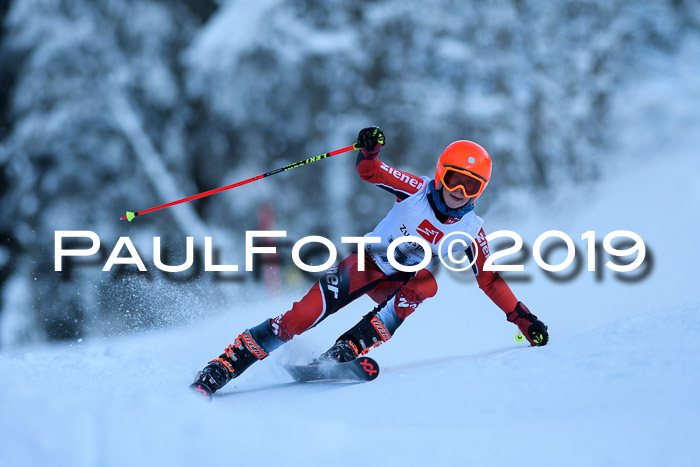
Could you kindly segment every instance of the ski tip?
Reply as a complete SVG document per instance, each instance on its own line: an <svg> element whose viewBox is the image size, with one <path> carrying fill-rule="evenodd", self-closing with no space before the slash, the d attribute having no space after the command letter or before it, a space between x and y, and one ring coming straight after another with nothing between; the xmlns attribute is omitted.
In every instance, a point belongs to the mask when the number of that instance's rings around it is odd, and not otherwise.
<svg viewBox="0 0 700 467"><path fill-rule="evenodd" d="M296 365L283 365L295 381L300 382L367 382L376 379L379 374L379 366L376 361L368 357L361 357L351 361L338 363L333 361L321 362L315 361L308 364Z"/></svg>
<svg viewBox="0 0 700 467"><path fill-rule="evenodd" d="M367 357L362 357L359 359L359 364L367 379L367 381L371 381L377 378L379 374L379 366L376 361L371 358Z"/></svg>
<svg viewBox="0 0 700 467"><path fill-rule="evenodd" d="M211 402L213 393L209 387L202 383L197 383L195 382L188 387L193 391L202 399L208 402Z"/></svg>

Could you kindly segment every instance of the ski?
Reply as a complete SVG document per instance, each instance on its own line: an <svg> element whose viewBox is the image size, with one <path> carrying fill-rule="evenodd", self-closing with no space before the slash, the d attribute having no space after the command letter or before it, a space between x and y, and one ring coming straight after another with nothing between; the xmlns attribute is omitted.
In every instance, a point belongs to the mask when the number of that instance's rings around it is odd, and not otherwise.
<svg viewBox="0 0 700 467"><path fill-rule="evenodd" d="M367 382L376 379L379 373L379 366L376 361L368 357L362 357L352 361L343 363L327 362L313 362L308 364L294 365L284 365L284 367L296 382L322 382L326 381L349 382ZM211 403L213 396L213 391L205 384L201 382L196 382L188 386L197 396Z"/></svg>
<svg viewBox="0 0 700 467"><path fill-rule="evenodd" d="M361 357L349 362L340 363L328 362L313 362L308 364L294 365L283 365L287 372L298 382L337 381L362 382L372 381L377 378L379 371L379 366L376 361L368 357Z"/></svg>
<svg viewBox="0 0 700 467"><path fill-rule="evenodd" d="M203 383L195 382L188 387L195 392L198 396L207 401L211 403L213 391L207 386Z"/></svg>

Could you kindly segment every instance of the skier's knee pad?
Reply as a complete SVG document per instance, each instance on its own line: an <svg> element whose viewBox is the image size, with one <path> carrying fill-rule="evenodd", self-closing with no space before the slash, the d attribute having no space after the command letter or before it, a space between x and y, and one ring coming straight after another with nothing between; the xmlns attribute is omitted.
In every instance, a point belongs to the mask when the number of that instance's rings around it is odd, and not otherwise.
<svg viewBox="0 0 700 467"><path fill-rule="evenodd" d="M402 293L409 296L416 301L421 302L426 299L432 297L437 294L438 286L437 281L431 272L426 269L422 269L403 287L399 291L397 295Z"/></svg>
<svg viewBox="0 0 700 467"><path fill-rule="evenodd" d="M410 281L397 292L394 298L394 308L398 316L403 320L417 309L417 308L424 300L433 296L437 293L437 283L434 277L430 271L423 269L418 272Z"/></svg>

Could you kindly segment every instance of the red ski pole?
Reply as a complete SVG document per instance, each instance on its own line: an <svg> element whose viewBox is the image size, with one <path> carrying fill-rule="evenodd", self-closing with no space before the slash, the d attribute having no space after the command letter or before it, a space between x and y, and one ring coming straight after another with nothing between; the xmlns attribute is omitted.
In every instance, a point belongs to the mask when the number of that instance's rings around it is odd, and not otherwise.
<svg viewBox="0 0 700 467"><path fill-rule="evenodd" d="M127 211L125 216L121 216L121 220L127 220L130 222L137 216L162 209L179 204L209 196L218 193L244 185L281 172L289 170L336 155L350 151L355 149L359 149L356 144L347 147L309 158L256 176L236 183L211 190L197 194L161 205L157 206L141 211L135 212Z"/></svg>

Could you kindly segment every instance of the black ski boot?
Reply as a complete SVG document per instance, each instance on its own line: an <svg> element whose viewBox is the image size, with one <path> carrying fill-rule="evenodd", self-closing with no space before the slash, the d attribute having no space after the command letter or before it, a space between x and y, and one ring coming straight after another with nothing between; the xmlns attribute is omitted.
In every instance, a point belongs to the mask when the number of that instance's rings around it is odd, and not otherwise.
<svg viewBox="0 0 700 467"><path fill-rule="evenodd" d="M229 345L223 354L211 361L199 372L190 388L194 390L205 399L211 399L211 395L220 389L230 381L239 376L254 363L267 357L269 353L284 343L273 334L267 320L260 325L245 331L236 338L233 345Z"/></svg>
<svg viewBox="0 0 700 467"><path fill-rule="evenodd" d="M362 318L358 323L345 333L339 337L334 346L325 352L318 358L318 362L333 361L340 363L348 362L368 353L372 348L377 347L391 338L391 334L378 317L374 313L370 313Z"/></svg>
<svg viewBox="0 0 700 467"><path fill-rule="evenodd" d="M360 355L357 347L350 339L339 339L333 346L321 355L318 359L319 362L333 362L342 363L351 361L355 359Z"/></svg>
<svg viewBox="0 0 700 467"><path fill-rule="evenodd" d="M227 360L224 353L221 357L210 362L206 365L204 369L198 372L194 382L189 386L203 398L210 400L214 392L222 387L233 378L230 373L227 367L223 362ZM230 361L226 364L231 365Z"/></svg>

